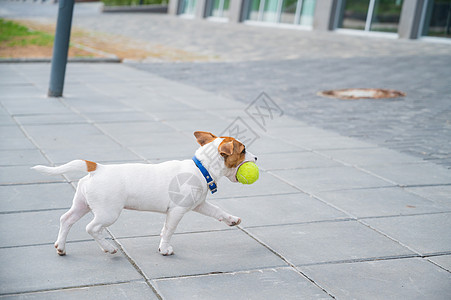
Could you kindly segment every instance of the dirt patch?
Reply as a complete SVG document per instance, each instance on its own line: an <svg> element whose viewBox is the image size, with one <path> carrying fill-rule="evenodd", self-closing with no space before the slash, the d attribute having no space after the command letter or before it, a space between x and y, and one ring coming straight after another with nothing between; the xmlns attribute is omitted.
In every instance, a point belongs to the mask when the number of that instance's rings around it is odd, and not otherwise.
<svg viewBox="0 0 451 300"><path fill-rule="evenodd" d="M53 50L51 46L40 46L36 45L20 46L12 46L6 47L0 45L0 57L5 58L51 58ZM78 48L71 47L69 50L69 57L101 57L93 53L89 52Z"/></svg>
<svg viewBox="0 0 451 300"><path fill-rule="evenodd" d="M214 61L216 58L189 52L180 49L159 45L152 44L122 36L83 30L79 28L73 27L71 35L71 51L69 56L74 57L80 56L101 57L117 57L121 59L156 61L179 61L183 62L194 61ZM54 34L56 25L32 20L13 20L33 30L41 31L50 34ZM9 57L51 57L51 46L49 52L46 52L42 49L39 56L35 53L36 49L29 49L21 51L21 56L7 56ZM15 53L19 49L10 49L9 55L16 55ZM6 57L2 51L0 56Z"/></svg>

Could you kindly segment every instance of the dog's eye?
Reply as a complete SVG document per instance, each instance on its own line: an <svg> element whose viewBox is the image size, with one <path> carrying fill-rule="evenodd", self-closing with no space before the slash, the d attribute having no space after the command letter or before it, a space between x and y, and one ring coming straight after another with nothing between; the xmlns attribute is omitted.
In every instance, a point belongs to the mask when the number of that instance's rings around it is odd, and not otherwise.
<svg viewBox="0 0 451 300"><path fill-rule="evenodd" d="M243 149L241 153L241 154L245 154L246 153L246 149Z"/></svg>

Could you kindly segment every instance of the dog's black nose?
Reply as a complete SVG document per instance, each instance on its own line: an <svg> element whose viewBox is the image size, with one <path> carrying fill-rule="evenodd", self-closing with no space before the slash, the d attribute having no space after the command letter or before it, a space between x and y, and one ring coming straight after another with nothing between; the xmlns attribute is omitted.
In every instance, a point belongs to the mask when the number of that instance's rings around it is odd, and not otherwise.
<svg viewBox="0 0 451 300"><path fill-rule="evenodd" d="M255 157L255 161L257 161L257 157Z"/></svg>

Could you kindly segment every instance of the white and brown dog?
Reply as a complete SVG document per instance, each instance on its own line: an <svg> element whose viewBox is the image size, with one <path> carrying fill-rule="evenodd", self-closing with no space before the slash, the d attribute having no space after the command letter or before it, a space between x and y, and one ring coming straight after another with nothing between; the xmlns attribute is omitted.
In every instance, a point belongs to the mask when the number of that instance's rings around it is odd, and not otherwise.
<svg viewBox="0 0 451 300"><path fill-rule="evenodd" d="M255 156L246 151L245 146L236 139L229 137L218 137L208 132L195 131L194 135L201 147L196 151L193 159L178 161L169 161L158 164L131 164L105 165L83 160L75 160L57 167L36 166L32 168L45 174L58 175L73 171L83 171L89 173L79 181L71 209L60 218L60 228L55 247L59 255L66 255L65 245L68 233L72 225L91 210L94 215L93 220L87 225L86 230L98 243L104 252L113 254L117 252L116 248L102 236L103 229L111 225L117 220L123 209L158 212L167 214L165 223L161 233L161 240L159 246L159 252L163 255L173 255L173 249L170 244L171 237L184 214L191 210L214 218L231 226L240 225L241 219L227 213L218 207L207 202L206 197L209 190L213 193L216 189L216 180L225 176L232 182L236 182L236 171L243 162L258 160Z"/></svg>

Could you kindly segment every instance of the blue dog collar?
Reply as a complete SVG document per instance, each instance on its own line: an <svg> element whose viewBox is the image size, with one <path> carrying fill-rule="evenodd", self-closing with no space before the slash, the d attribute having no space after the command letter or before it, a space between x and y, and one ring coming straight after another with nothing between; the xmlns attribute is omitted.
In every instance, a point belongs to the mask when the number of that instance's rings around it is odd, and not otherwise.
<svg viewBox="0 0 451 300"><path fill-rule="evenodd" d="M203 175L207 182L207 184L212 194L216 192L217 192L217 187L216 183L207 170L202 164L196 156L193 156L192 160L194 161L196 165L199 169Z"/></svg>

